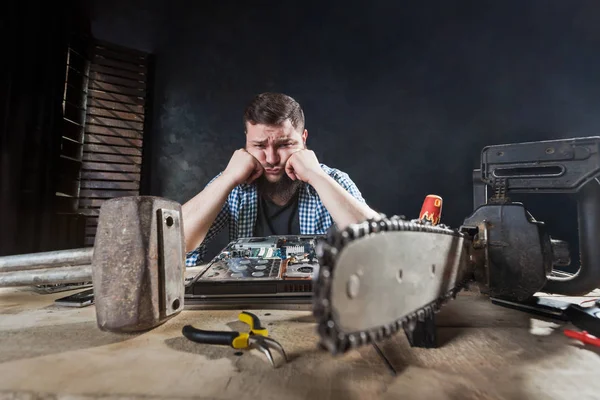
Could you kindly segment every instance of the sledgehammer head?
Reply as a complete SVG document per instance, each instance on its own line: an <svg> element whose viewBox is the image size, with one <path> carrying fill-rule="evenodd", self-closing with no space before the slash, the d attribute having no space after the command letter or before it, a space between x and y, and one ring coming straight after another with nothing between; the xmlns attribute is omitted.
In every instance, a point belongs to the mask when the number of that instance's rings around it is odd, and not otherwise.
<svg viewBox="0 0 600 400"><path fill-rule="evenodd" d="M152 196L136 196L110 199L104 202L101 206L92 262L92 274L98 326L101 330L116 332L136 332L154 328L177 314L184 308L184 265L185 255L184 238L180 203Z"/></svg>

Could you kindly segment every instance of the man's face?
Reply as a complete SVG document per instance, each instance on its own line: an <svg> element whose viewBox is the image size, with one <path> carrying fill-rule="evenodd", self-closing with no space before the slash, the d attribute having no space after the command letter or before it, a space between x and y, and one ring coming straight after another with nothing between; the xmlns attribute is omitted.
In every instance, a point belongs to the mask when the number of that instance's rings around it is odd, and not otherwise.
<svg viewBox="0 0 600 400"><path fill-rule="evenodd" d="M246 124L246 150L258 160L262 165L264 169L264 176L268 181L273 183L278 182L285 173L285 165L290 156L297 150L305 148L305 142L308 134L306 130L302 131L295 129L288 119L280 126L271 126L259 124L253 125L249 123Z"/></svg>

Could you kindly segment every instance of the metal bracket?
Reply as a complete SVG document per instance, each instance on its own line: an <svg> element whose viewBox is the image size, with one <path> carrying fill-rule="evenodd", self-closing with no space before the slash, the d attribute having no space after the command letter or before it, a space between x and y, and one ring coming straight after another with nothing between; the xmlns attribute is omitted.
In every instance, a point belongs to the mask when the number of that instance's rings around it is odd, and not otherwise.
<svg viewBox="0 0 600 400"><path fill-rule="evenodd" d="M417 314L417 318L413 321L409 322L408 326L404 328L405 333L409 342L412 347L427 348L437 348L437 330L435 322L435 312L432 310L428 310Z"/></svg>
<svg viewBox="0 0 600 400"><path fill-rule="evenodd" d="M181 216L179 212L175 210L165 209L157 209L159 264L159 271L161 275L160 306L161 316L168 317L180 311L184 305L184 260L182 256L184 252L180 226L181 222Z"/></svg>

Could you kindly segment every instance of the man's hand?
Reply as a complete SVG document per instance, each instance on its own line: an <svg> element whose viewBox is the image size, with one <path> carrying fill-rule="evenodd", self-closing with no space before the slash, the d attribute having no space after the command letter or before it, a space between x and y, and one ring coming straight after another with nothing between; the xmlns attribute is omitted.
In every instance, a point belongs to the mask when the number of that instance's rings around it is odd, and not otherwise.
<svg viewBox="0 0 600 400"><path fill-rule="evenodd" d="M243 148L235 151L222 175L226 176L230 180L236 185L244 183L250 184L261 175L264 171L262 166L258 160L244 149Z"/></svg>
<svg viewBox="0 0 600 400"><path fill-rule="evenodd" d="M290 179L294 180L298 179L309 184L317 177L325 173L321 168L318 160L315 154L312 150L302 149L293 153L286 162L285 170Z"/></svg>
<svg viewBox="0 0 600 400"><path fill-rule="evenodd" d="M306 149L295 151L287 160L285 170L290 179L294 180L299 179L311 185L317 192L325 207L329 212L335 224L341 229L345 229L349 224L361 222L370 218L379 218L379 214L373 210L366 204L359 201L322 169L314 152Z"/></svg>

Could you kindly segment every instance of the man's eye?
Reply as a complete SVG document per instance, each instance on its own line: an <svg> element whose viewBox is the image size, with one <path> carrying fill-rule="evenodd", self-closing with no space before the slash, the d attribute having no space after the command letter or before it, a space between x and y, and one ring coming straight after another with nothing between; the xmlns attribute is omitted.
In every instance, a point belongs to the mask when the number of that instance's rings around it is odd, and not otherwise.
<svg viewBox="0 0 600 400"><path fill-rule="evenodd" d="M261 144L258 144L254 146L257 148L264 148L265 146Z"/></svg>

